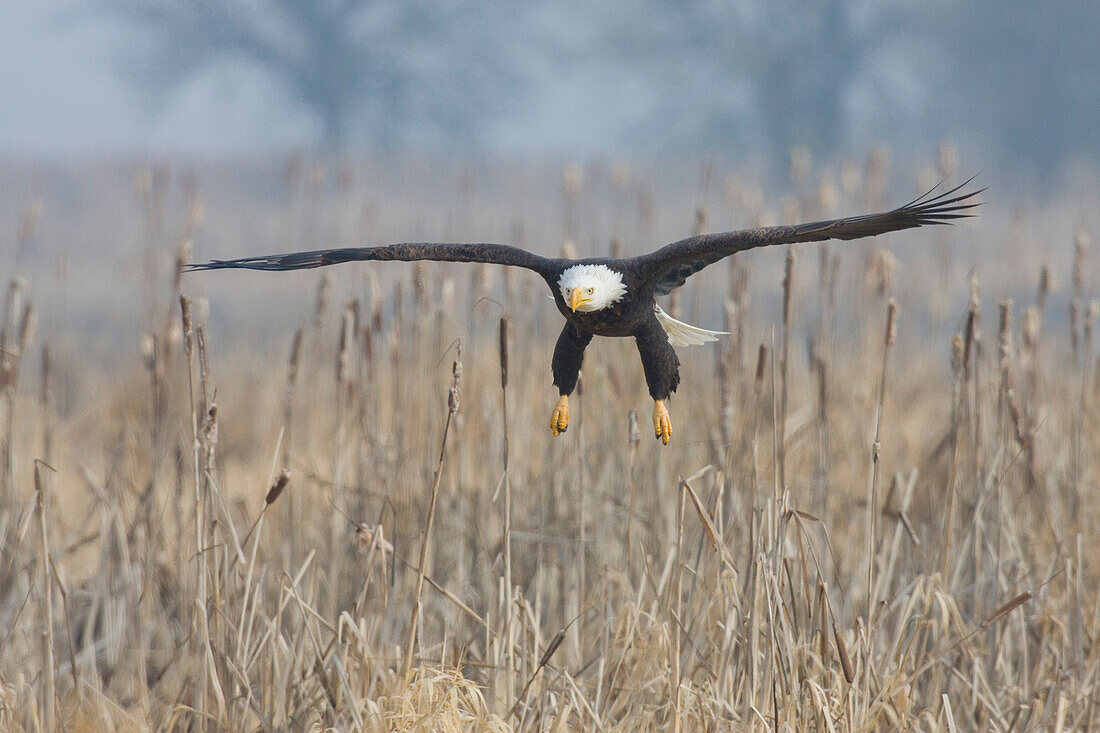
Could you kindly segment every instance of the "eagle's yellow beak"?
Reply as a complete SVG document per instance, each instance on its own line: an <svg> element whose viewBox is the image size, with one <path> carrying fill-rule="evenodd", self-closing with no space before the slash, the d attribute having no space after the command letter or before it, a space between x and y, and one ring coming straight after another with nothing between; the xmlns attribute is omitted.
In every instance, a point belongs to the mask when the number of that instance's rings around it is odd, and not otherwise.
<svg viewBox="0 0 1100 733"><path fill-rule="evenodd" d="M571 291L569 304L572 311L575 312L581 306L589 303L591 299L587 296L582 288L575 288Z"/></svg>

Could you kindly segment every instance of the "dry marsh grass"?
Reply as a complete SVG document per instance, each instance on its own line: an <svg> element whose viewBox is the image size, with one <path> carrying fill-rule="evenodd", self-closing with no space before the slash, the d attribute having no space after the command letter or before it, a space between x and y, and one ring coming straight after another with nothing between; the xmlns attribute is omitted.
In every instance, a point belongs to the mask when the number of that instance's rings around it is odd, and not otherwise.
<svg viewBox="0 0 1100 733"><path fill-rule="evenodd" d="M729 228L775 219L839 214L892 199L880 154L833 177L792 170L794 197L770 208L759 191L708 166L667 182L624 165L525 170L515 165L457 167L425 195L443 222L425 224L402 192L430 176L423 160L357 165L291 160L278 184L233 187L244 176L140 169L128 194L109 171L93 176L84 193L125 202L122 221L81 210L52 214L48 191L15 225L21 278L8 286L1 337L0 726L3 730L913 730L1086 730L1097 726L1097 545L1092 539L1098 481L1097 277L1085 230L1074 236L1057 204L1013 216L992 192L976 223L870 241L740 255L692 279L674 306L686 320L733 333L717 345L682 350L684 383L670 405L677 432L668 448L653 442L635 414L650 407L633 343L598 339L589 351L569 433L554 439L545 424L555 399L548 364L559 321L535 278L472 266L353 266L302 275L223 273L180 276L180 262L349 240L510 238L538 250L637 251L696 227ZM90 251L67 250L57 239L79 226ZM103 276L121 263L126 281Z"/></svg>

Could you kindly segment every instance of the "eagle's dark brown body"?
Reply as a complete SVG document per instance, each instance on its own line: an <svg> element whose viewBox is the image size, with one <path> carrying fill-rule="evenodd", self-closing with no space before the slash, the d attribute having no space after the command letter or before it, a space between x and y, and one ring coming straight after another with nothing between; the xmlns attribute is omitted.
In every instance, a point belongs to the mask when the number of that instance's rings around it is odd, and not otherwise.
<svg viewBox="0 0 1100 733"><path fill-rule="evenodd" d="M655 314L654 284L636 259L591 258L577 261L565 260L561 270L577 265L602 265L620 274L629 295L603 309L589 312L573 311L565 301L554 277L545 277L553 290L555 304L567 321L556 343L552 364L554 383L561 395L570 395L575 388L583 360L584 351L593 336L635 338L651 396L656 400L667 399L679 384L679 360Z"/></svg>

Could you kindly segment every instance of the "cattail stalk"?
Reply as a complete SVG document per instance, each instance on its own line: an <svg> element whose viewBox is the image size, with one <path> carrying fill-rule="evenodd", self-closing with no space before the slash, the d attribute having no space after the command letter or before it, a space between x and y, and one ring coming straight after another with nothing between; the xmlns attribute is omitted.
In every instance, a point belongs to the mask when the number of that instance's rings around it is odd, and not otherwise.
<svg viewBox="0 0 1100 733"><path fill-rule="evenodd" d="M257 528L268 508L278 500L289 484L290 472L285 468L280 470L265 496L264 505L241 542L242 547L247 546L249 539Z"/></svg>
<svg viewBox="0 0 1100 733"><path fill-rule="evenodd" d="M817 413L818 423L818 451L816 487L814 502L816 511L822 516L828 516L828 464L830 444L829 440L828 417L828 377L826 359L818 350L822 346L816 346L812 358L814 370L817 380L818 409Z"/></svg>
<svg viewBox="0 0 1100 733"><path fill-rule="evenodd" d="M872 616L875 601L874 576L876 525L876 517L878 502L879 465L881 450L881 430L883 419L885 392L889 351L895 340L897 305L892 297L887 304L887 317L883 345L883 355L875 424L875 435L871 450L871 478L868 493L867 596L867 607L866 614L869 636L872 628Z"/></svg>
<svg viewBox="0 0 1100 733"><path fill-rule="evenodd" d="M404 667L406 682L412 681L414 648L417 640L417 628L421 611L421 599L426 569L427 558L436 511L436 507L450 427L459 410L460 396L460 384L462 372L461 345L458 346L458 355L452 365L452 385L448 392L448 407L443 430L440 449L432 484L425 528L422 535L413 607L411 615Z"/></svg>
<svg viewBox="0 0 1100 733"><path fill-rule="evenodd" d="M499 355L502 402L501 402L503 438L502 443L502 453L504 496L504 522L503 535L505 574L505 657L507 694L506 703L510 708L513 701L515 668L513 656L514 619L511 529L512 500L509 470L509 435L508 412L509 320L507 316L501 316L499 323Z"/></svg>
<svg viewBox="0 0 1100 733"><path fill-rule="evenodd" d="M52 386L51 381L51 357L48 345L44 345L41 350L41 368L40 405L43 421L43 460L48 464L52 464L53 446L53 421L50 409L50 399Z"/></svg>
<svg viewBox="0 0 1100 733"><path fill-rule="evenodd" d="M760 405L767 362L767 346L762 341L759 346L753 386L754 394L754 400L752 426L751 455L753 470L752 478L754 499L759 496L760 487L758 454L760 409Z"/></svg>
<svg viewBox="0 0 1100 733"><path fill-rule="evenodd" d="M634 526L636 507L636 491L637 487L636 472L637 453L641 439L641 433L636 410L631 409L628 414L628 462L629 468L628 472L630 484L630 497L628 509L626 542L627 556L627 568L631 568L632 554L634 543Z"/></svg>
<svg viewBox="0 0 1100 733"><path fill-rule="evenodd" d="M5 312L0 328L0 392L5 410L5 429L3 449L0 454L3 464L0 468L0 481L4 482L0 490L0 506L9 506L15 495L15 436L16 392L21 362L30 345L35 328L34 310L30 302L21 302L25 283L17 277L10 282ZM16 313L21 307L21 315L16 324Z"/></svg>
<svg viewBox="0 0 1100 733"><path fill-rule="evenodd" d="M688 482L684 479L680 484L676 518L677 523L675 564L676 570L675 602L669 612L671 617L669 626L673 639L670 664L670 684L673 689L672 699L673 717L672 733L679 733L682 725L681 714L681 627L683 615L683 524Z"/></svg>
<svg viewBox="0 0 1100 733"><path fill-rule="evenodd" d="M50 577L51 551L48 533L47 505L41 473L41 464L36 462L34 469L34 479L36 494L36 502L39 519L42 559L42 567L45 626L43 633L43 671L46 689L42 702L42 712L43 730L54 730L58 704L56 688L56 668L54 654L54 639L53 584Z"/></svg>
<svg viewBox="0 0 1100 733"><path fill-rule="evenodd" d="M847 683L851 685L855 679L854 670L848 650L839 626L835 621L832 622L832 629L835 643L843 674Z"/></svg>
<svg viewBox="0 0 1100 733"><path fill-rule="evenodd" d="M282 455L282 470L289 472L294 451L294 404L301 359L301 355L305 334L303 327L299 327L295 333L287 363L287 376L284 394L283 413L284 437ZM284 509L280 514L284 529L287 535L289 544L289 557L293 562L298 556L300 522L296 521L298 516L297 507L299 503L298 497L292 494L283 505Z"/></svg>
<svg viewBox="0 0 1100 733"><path fill-rule="evenodd" d="M786 478L786 433L789 399L790 366L789 361L794 277L795 254L792 247L787 253L783 286L784 297L783 302L783 335L781 365L781 394L779 410L778 449L779 488L784 491L787 487Z"/></svg>

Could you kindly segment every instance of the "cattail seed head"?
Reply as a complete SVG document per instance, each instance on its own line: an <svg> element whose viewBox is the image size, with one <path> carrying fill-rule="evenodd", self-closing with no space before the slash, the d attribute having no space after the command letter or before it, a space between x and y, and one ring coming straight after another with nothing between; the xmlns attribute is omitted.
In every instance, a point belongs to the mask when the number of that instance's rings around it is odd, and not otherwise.
<svg viewBox="0 0 1100 733"><path fill-rule="evenodd" d="M287 468L281 469L275 481L265 496L265 505L270 505L274 503L283 492L289 483L290 473Z"/></svg>
<svg viewBox="0 0 1100 733"><path fill-rule="evenodd" d="M707 233L708 228L707 221L707 215L705 209L700 207L695 210L695 221L692 232L693 236L700 236Z"/></svg>
<svg viewBox="0 0 1100 733"><path fill-rule="evenodd" d="M147 333L142 335L141 342L141 352L144 365L147 370L152 371L154 367L156 348L156 338L154 334Z"/></svg>
<svg viewBox="0 0 1100 733"><path fill-rule="evenodd" d="M783 305L783 320L784 324L789 324L792 300L793 281L795 260L795 254L793 249L788 249L785 265L785 271L783 283L784 298Z"/></svg>
<svg viewBox="0 0 1100 733"><path fill-rule="evenodd" d="M1075 298L1070 304L1071 345L1074 357L1076 359L1080 345L1080 333L1081 311L1082 305L1079 299Z"/></svg>
<svg viewBox="0 0 1100 733"><path fill-rule="evenodd" d="M1032 592L1026 591L1015 597L998 609L981 623L981 628L987 628L1009 614L1014 610L1030 600L1032 597Z"/></svg>
<svg viewBox="0 0 1100 733"><path fill-rule="evenodd" d="M28 351L36 329L37 320L33 306L29 301L24 306L20 324L17 344L18 354L20 357ZM21 358L17 358L15 362L15 368L17 371Z"/></svg>
<svg viewBox="0 0 1100 733"><path fill-rule="evenodd" d="M898 305L897 301L890 297L890 303L887 304L887 347L893 347L894 337L898 335Z"/></svg>
<svg viewBox="0 0 1100 733"><path fill-rule="evenodd" d="M1021 330L1025 349L1032 353L1036 350L1040 323L1039 308L1035 306L1028 306L1025 311Z"/></svg>
<svg viewBox="0 0 1100 733"><path fill-rule="evenodd" d="M892 290L898 267L898 260L887 248L878 248L868 258L865 267L864 279L866 287L875 292L878 297L883 297Z"/></svg>
<svg viewBox="0 0 1100 733"><path fill-rule="evenodd" d="M1045 308L1047 298L1053 286L1050 270L1048 265L1044 264L1041 268L1037 301L1037 305L1041 309Z"/></svg>
<svg viewBox="0 0 1100 733"><path fill-rule="evenodd" d="M461 344L457 347L458 355L452 366L452 386L448 392L448 404L449 414L453 417L457 415L460 407L460 390L462 373L463 369L461 359Z"/></svg>
<svg viewBox="0 0 1100 733"><path fill-rule="evenodd" d="M960 375L963 367L964 353L964 339L961 333L956 333L952 339L952 353L951 364L953 374L957 377Z"/></svg>
<svg viewBox="0 0 1100 733"><path fill-rule="evenodd" d="M381 285L376 272L371 269L368 274L368 281L370 285L371 299L371 328L376 333L381 333L383 322L384 300Z"/></svg>
<svg viewBox="0 0 1100 733"><path fill-rule="evenodd" d="M288 362L288 378L287 376L288 388L292 389L296 382L299 369L300 356L304 333L304 329L300 326L296 332L293 340Z"/></svg>
<svg viewBox="0 0 1100 733"><path fill-rule="evenodd" d="M339 346L336 367L336 380L338 385L342 386L350 382L351 360L351 352L355 333L353 304L349 303L345 306L342 317Z"/></svg>
<svg viewBox="0 0 1100 733"><path fill-rule="evenodd" d="M500 317L499 334L499 351L501 374L501 388L506 390L508 382L508 372L509 350L508 346L509 338L509 320L507 316Z"/></svg>
<svg viewBox="0 0 1100 733"><path fill-rule="evenodd" d="M363 325L360 331L359 337L362 348L362 355L365 363L369 365L373 360L374 351L373 348L373 332L370 325Z"/></svg>
<svg viewBox="0 0 1100 733"><path fill-rule="evenodd" d="M327 276L322 275L318 282L315 299L314 316L315 327L319 327L322 322L326 310L329 290L329 280Z"/></svg>
<svg viewBox="0 0 1100 733"><path fill-rule="evenodd" d="M885 344L888 348L893 345L896 337L896 323L897 305L895 300L891 298L888 303L887 310L887 322L885 334Z"/></svg>
<svg viewBox="0 0 1100 733"><path fill-rule="evenodd" d="M1075 244L1073 264L1073 283L1075 295L1079 297L1083 289L1085 278L1085 257L1090 244L1090 234L1083 228L1078 228L1075 235Z"/></svg>
<svg viewBox="0 0 1100 733"><path fill-rule="evenodd" d="M413 281L414 299L418 309L425 308L428 301L427 263L423 260L414 262L413 267Z"/></svg>
<svg viewBox="0 0 1100 733"><path fill-rule="evenodd" d="M979 302L972 288L972 297L968 309L966 325L963 358L962 364L965 373L969 373L971 358L975 343L980 340L979 327L979 317L980 307Z"/></svg>
<svg viewBox="0 0 1100 733"><path fill-rule="evenodd" d="M844 677L848 684L852 684L854 680L854 671L847 647L838 625L834 620L832 626L834 638Z"/></svg>
<svg viewBox="0 0 1100 733"><path fill-rule="evenodd" d="M1100 316L1100 301L1093 300L1089 302L1086 314L1084 326L1084 332L1086 344L1090 344L1098 316Z"/></svg>
<svg viewBox="0 0 1100 733"><path fill-rule="evenodd" d="M1002 368L1007 368L1007 363L1010 358L1012 353L1011 332L1011 321L1013 302L1010 298L1000 302L999 342L1000 348L999 356L1002 362Z"/></svg>
<svg viewBox="0 0 1100 733"><path fill-rule="evenodd" d="M186 236L181 239L177 248L175 264L173 272L173 292L178 292L182 284L182 278L188 262L192 259L191 254L191 239Z"/></svg>
<svg viewBox="0 0 1100 733"><path fill-rule="evenodd" d="M767 356L767 345L761 342L758 352L758 358L756 368L754 384L757 394L761 391L763 383Z"/></svg>
<svg viewBox="0 0 1100 733"><path fill-rule="evenodd" d="M539 661L539 667L541 668L547 664L565 639L566 631L565 629L561 629L554 637L541 657Z"/></svg>
<svg viewBox="0 0 1100 733"><path fill-rule="evenodd" d="M41 350L41 389L40 398L43 405L47 404L49 401L51 366L50 351L48 345L44 345Z"/></svg>
<svg viewBox="0 0 1100 733"><path fill-rule="evenodd" d="M207 411L202 428L202 434L203 444L206 451L206 463L208 469L212 469L218 441L218 437L217 404L211 404Z"/></svg>
<svg viewBox="0 0 1100 733"><path fill-rule="evenodd" d="M1026 424L1023 412L1012 388L1010 376L1006 376L1007 386L1005 392L1005 396L1009 407L1012 423L1015 438L1021 449L1026 450L1031 446L1031 437Z"/></svg>

